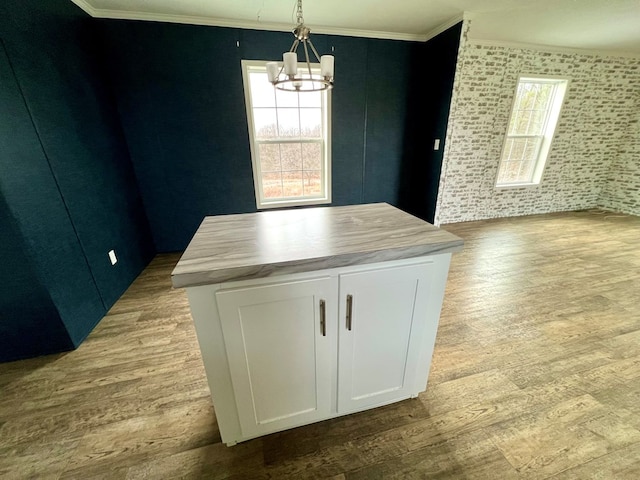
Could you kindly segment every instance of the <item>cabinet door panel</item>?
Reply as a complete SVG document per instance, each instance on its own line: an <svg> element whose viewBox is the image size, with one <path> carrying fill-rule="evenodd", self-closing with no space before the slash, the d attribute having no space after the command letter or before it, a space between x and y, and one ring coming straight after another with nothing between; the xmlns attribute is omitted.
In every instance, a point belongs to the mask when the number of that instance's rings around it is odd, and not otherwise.
<svg viewBox="0 0 640 480"><path fill-rule="evenodd" d="M430 278L430 264L421 264L340 275L339 359L338 411L342 413L407 397L416 393L414 384L416 363L419 357L421 333L427 320L424 299ZM346 296L351 295L351 330L348 329Z"/></svg>
<svg viewBox="0 0 640 480"><path fill-rule="evenodd" d="M336 280L329 278L245 288L218 292L217 297L225 343L242 432L246 436L258 435L326 417L330 413L333 390L332 371L335 367L336 318L335 313ZM323 336L320 315L320 299L326 302L326 336Z"/></svg>

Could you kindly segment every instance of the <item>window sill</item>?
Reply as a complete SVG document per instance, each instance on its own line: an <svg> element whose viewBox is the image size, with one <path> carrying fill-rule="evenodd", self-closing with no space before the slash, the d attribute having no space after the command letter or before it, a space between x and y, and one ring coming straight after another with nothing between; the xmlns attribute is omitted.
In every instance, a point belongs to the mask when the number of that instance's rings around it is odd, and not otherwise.
<svg viewBox="0 0 640 480"><path fill-rule="evenodd" d="M322 205L326 205L331 203L331 199L324 197L322 198L296 199L276 201L270 202L264 202L257 205L258 210L272 209L276 208L297 207L307 206Z"/></svg>
<svg viewBox="0 0 640 480"><path fill-rule="evenodd" d="M511 184L495 185L495 189L498 190L512 189L519 188L528 188L537 187L541 185L541 183L539 182L534 183L530 182L532 183L517 183Z"/></svg>

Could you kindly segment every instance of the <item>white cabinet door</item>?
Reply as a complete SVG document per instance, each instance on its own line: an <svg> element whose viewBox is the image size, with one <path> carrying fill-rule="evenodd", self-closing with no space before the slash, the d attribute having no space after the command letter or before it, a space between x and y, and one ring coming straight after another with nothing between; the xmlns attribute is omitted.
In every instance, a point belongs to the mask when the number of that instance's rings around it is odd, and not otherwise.
<svg viewBox="0 0 640 480"><path fill-rule="evenodd" d="M335 392L335 382L337 331L337 279L328 277L323 278L218 291L216 294L242 436L250 437L316 421L329 417Z"/></svg>
<svg viewBox="0 0 640 480"><path fill-rule="evenodd" d="M433 267L430 263L387 268L340 275L339 328L338 412L343 413L398 400L418 393L415 379L416 367L420 357L424 329L428 313L427 305Z"/></svg>

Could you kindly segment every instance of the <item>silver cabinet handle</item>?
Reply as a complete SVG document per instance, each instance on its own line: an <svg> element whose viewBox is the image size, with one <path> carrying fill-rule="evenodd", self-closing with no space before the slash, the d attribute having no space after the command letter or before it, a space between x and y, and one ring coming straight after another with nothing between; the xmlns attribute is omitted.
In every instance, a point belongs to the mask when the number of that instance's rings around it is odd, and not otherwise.
<svg viewBox="0 0 640 480"><path fill-rule="evenodd" d="M320 310L320 322L321 332L323 336L326 336L326 310L325 301L321 299L319 304Z"/></svg>
<svg viewBox="0 0 640 480"><path fill-rule="evenodd" d="M346 322L346 326L347 330L351 331L352 329L352 314L353 296L351 295L347 295L347 305Z"/></svg>

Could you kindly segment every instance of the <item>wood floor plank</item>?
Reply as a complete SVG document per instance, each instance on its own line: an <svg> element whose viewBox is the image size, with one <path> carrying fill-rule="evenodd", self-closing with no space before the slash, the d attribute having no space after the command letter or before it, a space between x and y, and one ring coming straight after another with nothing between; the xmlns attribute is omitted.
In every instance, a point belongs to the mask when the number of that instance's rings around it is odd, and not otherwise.
<svg viewBox="0 0 640 480"><path fill-rule="evenodd" d="M549 478L556 480L584 480L588 479L595 480L627 479L631 480L640 478L640 457L638 454L638 444L632 444L622 449L614 451L588 462L561 472Z"/></svg>
<svg viewBox="0 0 640 480"><path fill-rule="evenodd" d="M506 460L490 439L481 431L475 431L468 434L452 438L447 440L412 452L406 455L397 457L387 462L367 466L346 474L346 480L409 479L465 478L481 480L491 480L498 478L504 480L519 479L516 471Z"/></svg>
<svg viewBox="0 0 640 480"><path fill-rule="evenodd" d="M640 431L626 424L590 395L583 395L560 403L545 411L524 415L513 420L494 425L484 430L489 433L490 437L517 471L528 478L544 478L592 460L619 448L640 442Z"/></svg>
<svg viewBox="0 0 640 480"><path fill-rule="evenodd" d="M39 479L58 479L72 457L81 440L81 435L75 436L68 435L61 438L49 436L41 437L27 443L15 444L0 448L0 478L7 480L20 480L28 478Z"/></svg>
<svg viewBox="0 0 640 480"><path fill-rule="evenodd" d="M153 457L169 455L221 441L219 435L203 420L210 419L213 414L209 399L201 398L186 405L175 407L169 407L156 414L136 417L95 427L83 436L79 446L70 460L61 478L85 478L111 471L124 469Z"/></svg>
<svg viewBox="0 0 640 480"><path fill-rule="evenodd" d="M465 249L453 256L427 391L415 399L251 440L228 449L221 441L185 292L171 288L170 274L179 254L157 255L76 351L0 365L0 477L10 479L39 478L66 479L294 479L332 478L336 480L404 478L594 479L638 480L640 469L640 218L596 210L490 220L449 225L444 228L465 239Z"/></svg>
<svg viewBox="0 0 640 480"><path fill-rule="evenodd" d="M140 464L129 468L126 476L127 480L149 479L164 480L175 480L179 479L190 480L204 479L211 480L225 479L232 475L259 470L262 466L261 443L257 441L240 444L231 449L220 443L212 444L192 449L154 461Z"/></svg>

